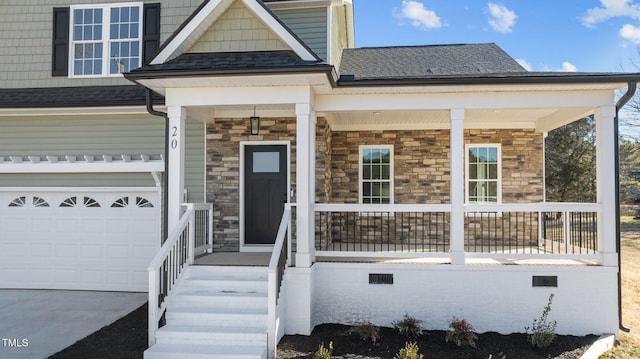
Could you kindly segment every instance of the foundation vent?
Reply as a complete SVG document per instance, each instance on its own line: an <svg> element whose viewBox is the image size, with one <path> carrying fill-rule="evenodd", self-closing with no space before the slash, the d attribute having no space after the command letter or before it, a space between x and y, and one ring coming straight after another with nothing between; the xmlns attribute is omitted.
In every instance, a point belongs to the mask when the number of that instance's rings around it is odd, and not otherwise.
<svg viewBox="0 0 640 359"><path fill-rule="evenodd" d="M393 284L393 274L370 273L369 273L369 284Z"/></svg>
<svg viewBox="0 0 640 359"><path fill-rule="evenodd" d="M532 286L535 287L558 287L558 277L556 276L533 276L532 279Z"/></svg>

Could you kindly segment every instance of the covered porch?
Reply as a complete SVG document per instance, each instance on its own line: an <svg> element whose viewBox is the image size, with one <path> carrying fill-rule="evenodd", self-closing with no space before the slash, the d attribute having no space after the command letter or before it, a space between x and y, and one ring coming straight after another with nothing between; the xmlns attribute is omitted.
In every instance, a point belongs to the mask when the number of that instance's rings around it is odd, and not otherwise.
<svg viewBox="0 0 640 359"><path fill-rule="evenodd" d="M521 86L515 91L509 91L509 86L492 85L464 92L450 87L399 89L384 95L370 89L343 89L330 91L322 86L284 86L241 88L209 88L167 89L167 105L172 128L178 128L188 115L206 122L207 154L207 199L213 206L213 252L272 251L270 243L252 244L246 238L247 197L246 193L247 164L246 149L255 146L285 146L286 194L279 200L291 206L291 244L295 266L309 266L321 258L378 257L434 257L453 264L464 264L472 258L490 258L498 260L549 259L609 266L616 266L615 235L614 133L615 104L611 98L611 88L622 84L597 85L590 91L571 93L569 85ZM589 115L595 115L597 146L597 203L548 203L544 197L544 133ZM469 151L484 149L495 145L500 155L495 188L485 180L484 189L470 177ZM367 147L392 149L393 158L388 163L362 164L362 150ZM181 190L179 184L173 192L169 223L177 221ZM181 156L177 153L169 162L174 169L174 183L179 181ZM384 165L392 167L392 176L385 185L381 172L363 174L363 168L369 171L386 171ZM272 244L281 215L271 216ZM260 117L258 133L251 135L251 117ZM493 165L482 158L477 167Z"/></svg>

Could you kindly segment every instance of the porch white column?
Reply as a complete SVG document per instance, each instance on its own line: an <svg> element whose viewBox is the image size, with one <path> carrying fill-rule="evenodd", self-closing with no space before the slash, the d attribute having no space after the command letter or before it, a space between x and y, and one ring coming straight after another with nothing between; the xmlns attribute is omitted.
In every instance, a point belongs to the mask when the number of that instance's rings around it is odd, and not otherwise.
<svg viewBox="0 0 640 359"><path fill-rule="evenodd" d="M315 137L316 115L310 103L300 103L296 105L296 114L297 118L296 127L296 185L297 189L296 200L297 204L296 213L297 238L296 257L296 267L310 267L314 259L314 239L315 235L314 231L315 174Z"/></svg>
<svg viewBox="0 0 640 359"><path fill-rule="evenodd" d="M464 170L464 121L465 113L464 109L457 108L450 110L450 136L451 158L450 193L451 210L450 219L450 247L451 263L455 265L465 265L464 240L464 202L465 198L464 191L465 187Z"/></svg>
<svg viewBox="0 0 640 359"><path fill-rule="evenodd" d="M603 266L617 266L616 242L615 189L617 185L615 177L615 163L614 159L616 150L615 145L615 106L604 106L599 108L595 112L596 140L597 201L601 206L601 211L598 216L598 221L597 225L598 231L598 249L603 255Z"/></svg>
<svg viewBox="0 0 640 359"><path fill-rule="evenodd" d="M167 110L169 121L168 146L169 144L169 165L167 170L169 175L168 188L168 216L167 220L169 233L175 228L179 221L181 213L180 203L183 203L184 189L184 176L185 130L186 108L178 106L169 106Z"/></svg>

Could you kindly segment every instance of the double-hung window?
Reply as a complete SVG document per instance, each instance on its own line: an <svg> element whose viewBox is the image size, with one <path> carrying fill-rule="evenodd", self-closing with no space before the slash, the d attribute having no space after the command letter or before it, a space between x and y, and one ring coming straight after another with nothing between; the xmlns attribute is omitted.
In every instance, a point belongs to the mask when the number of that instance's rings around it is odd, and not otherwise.
<svg viewBox="0 0 640 359"><path fill-rule="evenodd" d="M488 144L478 145L474 144L472 145L466 145L466 169L465 173L466 181L466 203L501 203L501 148L499 144Z"/></svg>
<svg viewBox="0 0 640 359"><path fill-rule="evenodd" d="M142 51L142 24L143 4L139 2L119 3L114 4L71 6L70 36L71 40L70 53L70 61L71 73L73 77L100 76L117 76L141 65Z"/></svg>
<svg viewBox="0 0 640 359"><path fill-rule="evenodd" d="M389 145L361 145L359 148L359 191L360 203L367 204L393 204L393 177L394 175L393 146Z"/></svg>

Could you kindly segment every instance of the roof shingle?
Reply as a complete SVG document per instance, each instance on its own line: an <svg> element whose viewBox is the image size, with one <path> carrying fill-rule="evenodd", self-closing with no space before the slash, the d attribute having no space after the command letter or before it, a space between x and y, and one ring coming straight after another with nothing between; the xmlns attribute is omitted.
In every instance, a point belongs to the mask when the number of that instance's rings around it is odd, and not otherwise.
<svg viewBox="0 0 640 359"><path fill-rule="evenodd" d="M306 61L302 60L292 51L252 51L248 52L231 52L209 53L189 53L183 54L163 64L146 65L131 71L130 74L165 72L178 72L182 71L191 72L195 72L213 71L217 72L251 70L262 69L281 69L293 67L312 67L317 65L328 66L324 63L319 61Z"/></svg>
<svg viewBox="0 0 640 359"><path fill-rule="evenodd" d="M140 86L130 85L123 85L121 86L95 86L73 87L49 88L32 88L0 89L0 108L38 108L111 106L126 106L145 105L146 101L146 90ZM159 98L158 94L153 97Z"/></svg>
<svg viewBox="0 0 640 359"><path fill-rule="evenodd" d="M352 77L356 80L369 79L418 79L436 76L456 76L503 73L524 73L528 72L494 43L486 44L466 44L390 47L344 49L339 73L344 76Z"/></svg>

